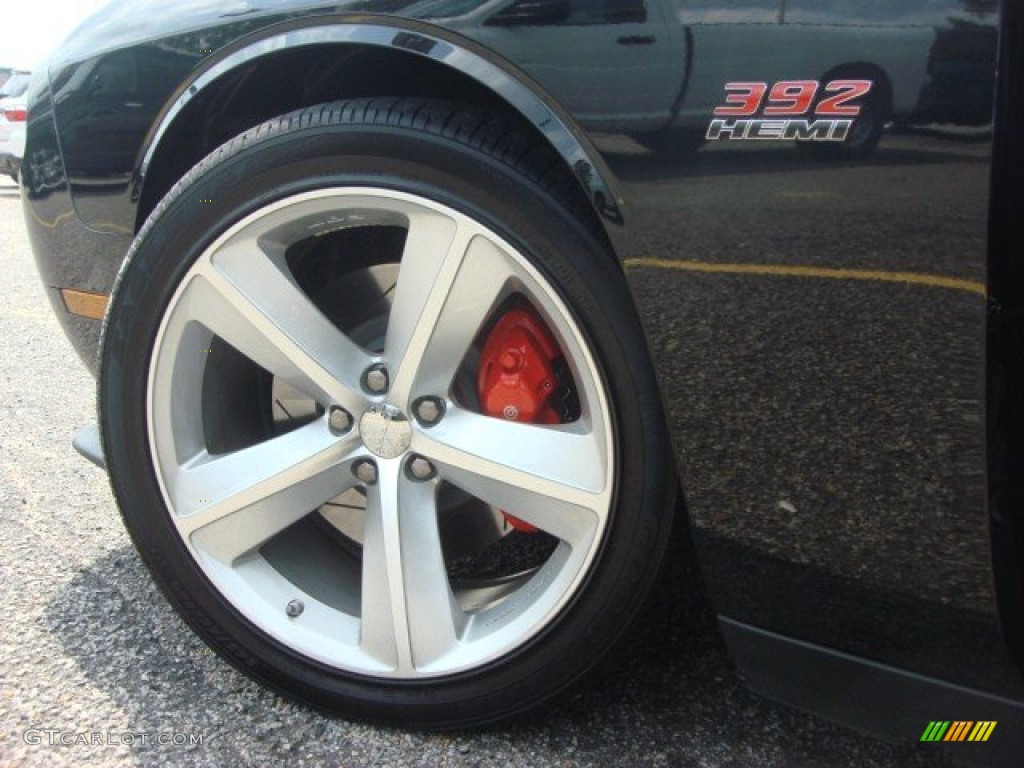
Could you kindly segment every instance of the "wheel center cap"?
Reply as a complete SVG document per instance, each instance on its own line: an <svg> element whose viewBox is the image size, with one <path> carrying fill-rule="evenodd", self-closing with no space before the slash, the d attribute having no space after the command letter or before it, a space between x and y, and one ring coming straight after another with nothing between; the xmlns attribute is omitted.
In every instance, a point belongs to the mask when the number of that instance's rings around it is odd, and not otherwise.
<svg viewBox="0 0 1024 768"><path fill-rule="evenodd" d="M411 423L400 410L388 404L374 406L364 413L360 421L360 432L362 440L367 449L380 458L391 459L400 456L409 449L413 432Z"/></svg>

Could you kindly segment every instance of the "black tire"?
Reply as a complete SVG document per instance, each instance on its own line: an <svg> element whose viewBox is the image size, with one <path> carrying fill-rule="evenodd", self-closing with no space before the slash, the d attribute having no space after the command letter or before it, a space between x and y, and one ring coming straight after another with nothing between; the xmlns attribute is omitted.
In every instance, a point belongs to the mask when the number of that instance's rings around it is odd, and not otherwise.
<svg viewBox="0 0 1024 768"><path fill-rule="evenodd" d="M621 274L599 235L582 224L572 178L542 141L508 128L509 120L446 103L406 99L362 99L310 108L272 120L222 146L190 172L158 206L138 236L115 286L102 342L99 397L103 446L115 495L135 545L170 603L204 641L237 669L295 700L350 718L418 727L449 728L482 724L522 712L566 689L607 656L649 593L669 539L676 483L656 386L639 325ZM329 664L270 634L222 589L214 571L205 569L179 532L180 514L164 491L156 426L149 419L150 376L160 357L183 280L225 232L249 217L310 193L357 188L410 196L457 212L507 241L567 309L566 327L578 328L606 402L615 457L608 518L580 580L551 616L495 657L446 674L392 678ZM268 437L275 428L268 414L270 376L214 337L196 399L209 453L226 453ZM331 271L315 269L295 279L333 322L356 335L336 291ZM373 263L375 250L363 241L348 259ZM341 285L365 264L339 265ZM323 403L303 423L326 423ZM384 249L388 237L370 244Z"/></svg>
<svg viewBox="0 0 1024 768"><path fill-rule="evenodd" d="M847 138L841 142L825 142L797 141L798 149L810 152L823 159L837 161L852 161L861 159L871 154L879 144L892 111L888 87L879 90L877 81L876 88L860 101L860 113L855 118ZM837 78L858 79L877 79L873 73L866 72L838 70L828 74L822 78L822 82L827 82ZM825 96L819 96L819 101Z"/></svg>
<svg viewBox="0 0 1024 768"><path fill-rule="evenodd" d="M814 153L826 160L849 161L861 159L869 155L877 148L882 136L885 123L877 104L870 101L863 103L860 114L855 118L848 138L841 142L797 142L797 147Z"/></svg>

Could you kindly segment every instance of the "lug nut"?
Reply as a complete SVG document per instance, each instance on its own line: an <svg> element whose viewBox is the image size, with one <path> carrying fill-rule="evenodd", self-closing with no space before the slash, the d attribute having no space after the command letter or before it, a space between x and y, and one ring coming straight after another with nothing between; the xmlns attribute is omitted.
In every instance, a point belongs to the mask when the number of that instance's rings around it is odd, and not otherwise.
<svg viewBox="0 0 1024 768"><path fill-rule="evenodd" d="M389 385L389 378L386 368L379 364L372 367L364 374L363 385L370 392L374 394L383 394L387 392Z"/></svg>
<svg viewBox="0 0 1024 768"><path fill-rule="evenodd" d="M425 458L417 456L410 461L408 466L409 471L413 478L421 481L425 481L434 477L435 473L435 469L431 463Z"/></svg>
<svg viewBox="0 0 1024 768"><path fill-rule="evenodd" d="M331 430L337 433L344 433L349 431L353 425L353 418L351 414L342 408L335 407L331 409L329 420L329 425Z"/></svg>
<svg viewBox="0 0 1024 768"><path fill-rule="evenodd" d="M353 469L355 476L362 482L368 485L375 485L378 477L376 464L369 460L362 460L355 465Z"/></svg>
<svg viewBox="0 0 1024 768"><path fill-rule="evenodd" d="M445 406L444 401L438 398L430 397L426 397L418 400L414 407L417 419L425 426L432 426L438 423L445 413Z"/></svg>
<svg viewBox="0 0 1024 768"><path fill-rule="evenodd" d="M289 602L286 607L286 615L291 618L296 618L302 614L304 610L304 605L302 601L296 599Z"/></svg>

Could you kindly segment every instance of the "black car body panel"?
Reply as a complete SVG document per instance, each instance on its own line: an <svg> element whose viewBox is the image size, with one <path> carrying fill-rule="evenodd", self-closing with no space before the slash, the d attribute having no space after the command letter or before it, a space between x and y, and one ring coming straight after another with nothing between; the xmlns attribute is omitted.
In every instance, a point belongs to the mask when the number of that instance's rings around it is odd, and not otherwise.
<svg viewBox="0 0 1024 768"><path fill-rule="evenodd" d="M763 691L799 702L802 693L745 665L765 662L741 640L744 626L884 668L998 698L1005 746L1023 733L1024 553L1022 370L1021 182L1019 177L1022 31L1019 3L940 1L840 3L828 0L587 4L437 3L232 3L211 2L112 4L80 29L33 85L23 190L31 239L55 307L83 359L92 366L99 322L69 315L56 289L108 293L135 231L174 181L212 148L267 117L333 98L417 90L512 109L550 141L574 172L621 262L650 339L704 577L742 665ZM823 158L781 141L719 140L689 153L647 152L634 143L653 135L680 143L706 129L729 81L830 81L853 77L870 79L891 121L877 152L852 161ZM883 702L862 692L850 706L875 718L830 706L828 715L865 725L891 717ZM622 112L588 108L603 83ZM983 719L982 713L942 711L934 717ZM921 734L888 729L887 736L914 740ZM996 91L997 38L1003 62ZM900 62L895 72L868 58Z"/></svg>

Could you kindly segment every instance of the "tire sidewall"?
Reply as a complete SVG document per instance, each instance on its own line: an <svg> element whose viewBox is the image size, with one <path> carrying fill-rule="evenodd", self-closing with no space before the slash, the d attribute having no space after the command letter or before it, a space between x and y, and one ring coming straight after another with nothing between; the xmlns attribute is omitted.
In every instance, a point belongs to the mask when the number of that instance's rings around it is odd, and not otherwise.
<svg viewBox="0 0 1024 768"><path fill-rule="evenodd" d="M535 184L496 159L438 136L378 126L329 127L280 133L200 167L163 202L138 237L115 288L103 337L100 378L100 411L104 447L114 491L135 544L166 595L195 631L234 665L288 696L344 715L413 725L450 727L492 720L527 709L565 688L607 653L637 610L654 577L672 518L664 510L674 487L654 381L642 342L643 336L616 265L600 241ZM582 331L600 371L612 414L617 460L615 498L602 545L570 604L544 629L505 657L473 670L431 680L385 681L336 670L297 654L250 623L210 583L181 540L163 500L148 450L146 394L150 361L162 318L178 286L198 257L233 224L271 203L313 189L356 186L381 188L424 196L480 221L522 253L552 285Z"/></svg>

